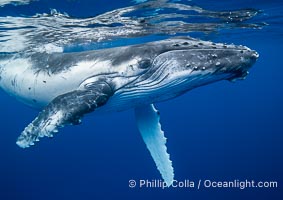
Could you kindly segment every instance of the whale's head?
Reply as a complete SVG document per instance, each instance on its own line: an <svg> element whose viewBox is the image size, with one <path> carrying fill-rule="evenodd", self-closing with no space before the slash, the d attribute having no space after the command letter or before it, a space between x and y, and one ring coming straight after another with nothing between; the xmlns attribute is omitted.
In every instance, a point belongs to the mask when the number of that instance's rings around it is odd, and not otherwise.
<svg viewBox="0 0 283 200"><path fill-rule="evenodd" d="M148 70L143 76L143 81L141 81L140 86L149 90L156 91L161 100L175 97L193 88L221 80L231 80L242 79L246 77L249 69L256 61L258 57L258 53L244 46L229 45L198 40L185 37L187 38L175 38L162 41L160 43L156 42L155 55L150 62ZM149 47L147 51L153 51Z"/></svg>

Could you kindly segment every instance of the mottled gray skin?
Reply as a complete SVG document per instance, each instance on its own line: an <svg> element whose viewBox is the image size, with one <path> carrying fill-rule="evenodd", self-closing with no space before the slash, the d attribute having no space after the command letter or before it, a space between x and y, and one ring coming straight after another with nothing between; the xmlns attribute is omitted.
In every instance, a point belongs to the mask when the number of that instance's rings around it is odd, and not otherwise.
<svg viewBox="0 0 283 200"><path fill-rule="evenodd" d="M244 46L217 44L186 37L182 38L175 38L143 44L92 51L73 53L36 53L29 55L20 55L21 59L27 60L26 69L21 73L12 70L10 65L2 65L0 72L0 86L5 90L31 106L44 108L37 118L25 129L19 138L17 144L22 147L27 147L43 136L52 136L52 132L56 132L58 127L62 127L67 124L78 124L82 116L97 109L97 111L118 111L136 107L145 104L150 104L174 98L194 88L220 80L231 80L245 77L249 68L253 65L258 57L257 53ZM23 78L24 74L27 78Z"/></svg>
<svg viewBox="0 0 283 200"><path fill-rule="evenodd" d="M242 57L254 59L257 58L257 53L244 46L229 45L203 41L197 39L185 37L175 37L175 38L143 44L142 44L98 50L82 52L66 53L56 53L52 54L42 53L35 53L27 56L33 63L33 69L36 71L45 71L52 75L63 71L68 70L80 61L84 60L87 61L94 61L99 59L101 61L111 61L111 68L121 64L126 63L130 60L138 56L142 59L139 68L142 69L148 68L153 61L157 56L170 51L177 53L178 50L187 50L189 54L192 52L200 52L203 50L210 50L205 53L203 51L203 58L210 54L216 54L218 57L207 57L207 60L222 61L226 58L231 58L232 63L227 70L236 71L235 65L240 64L238 58ZM187 58L188 62L187 64L191 64L193 61ZM226 66L222 65L216 68L223 68ZM210 65L209 68L216 67L216 66ZM192 59L199 61L196 57Z"/></svg>

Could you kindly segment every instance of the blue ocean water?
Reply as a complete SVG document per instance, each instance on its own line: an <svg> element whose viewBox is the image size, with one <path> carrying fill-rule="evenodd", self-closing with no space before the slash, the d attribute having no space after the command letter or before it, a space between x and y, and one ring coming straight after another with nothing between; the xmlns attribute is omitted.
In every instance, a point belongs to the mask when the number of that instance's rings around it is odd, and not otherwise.
<svg viewBox="0 0 283 200"><path fill-rule="evenodd" d="M185 34L207 40L245 45L259 52L260 57L244 81L231 82L223 81L195 89L178 98L155 105L161 113L162 127L168 139L167 145L175 170L175 179L180 181L189 180L197 185L199 180L226 181L240 180L269 181L277 181L278 188L248 188L244 189L234 188L189 188L129 187L129 181L151 180L162 180L159 173L137 130L132 110L104 115L87 115L80 126L68 126L52 139L44 139L32 148L22 149L15 144L16 139L21 132L37 115L38 111L28 107L1 91L0 96L1 100L0 163L0 199L85 199L210 199L282 199L282 183L283 130L282 126L283 114L282 54L283 44L283 4L281 0L263 1L248 0L228 1L194 0L196 1L170 1L195 6L212 11L233 10L250 8L262 10L259 14L246 23L260 25L247 28L239 27L219 26L210 32L196 31ZM136 1L109 0L105 1L69 0L56 1L40 0L19 5L16 1L0 6L0 16L28 17L40 13L50 13L51 8L77 18L92 17L119 8L136 5ZM170 34L161 34L133 37L129 40L122 38L106 44L112 46L141 42L170 36ZM202 23L203 19L195 16L194 22ZM82 47L75 46L70 51L78 50Z"/></svg>

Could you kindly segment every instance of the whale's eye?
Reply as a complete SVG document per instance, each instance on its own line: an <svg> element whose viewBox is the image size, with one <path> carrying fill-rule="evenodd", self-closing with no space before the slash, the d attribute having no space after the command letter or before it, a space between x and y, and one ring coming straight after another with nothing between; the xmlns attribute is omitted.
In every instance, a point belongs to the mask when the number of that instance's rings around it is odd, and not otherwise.
<svg viewBox="0 0 283 200"><path fill-rule="evenodd" d="M145 59L138 62L138 67L142 69L146 69L146 68L150 67L151 63L151 60L149 59Z"/></svg>

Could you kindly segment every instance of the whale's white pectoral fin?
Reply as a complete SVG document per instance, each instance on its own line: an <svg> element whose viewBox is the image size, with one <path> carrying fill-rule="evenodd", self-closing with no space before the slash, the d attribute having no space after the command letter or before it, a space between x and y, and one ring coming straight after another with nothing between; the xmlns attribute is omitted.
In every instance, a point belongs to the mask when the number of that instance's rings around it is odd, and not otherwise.
<svg viewBox="0 0 283 200"><path fill-rule="evenodd" d="M159 121L160 118L159 113L152 104L150 105L136 107L135 111L136 119L138 128L147 147L157 167L160 172L162 177L168 186L172 185L174 178L174 171L172 165L172 160L171 162L168 152L167 154L166 139L164 133L161 129L161 125Z"/></svg>
<svg viewBox="0 0 283 200"><path fill-rule="evenodd" d="M58 132L58 128L64 127L65 125L72 124L74 125L79 124L84 114L89 113L93 111L98 107L104 105L112 94L112 90L108 84L104 82L97 83L89 84L87 87L79 90L72 91L68 93L61 95L57 97L46 106L39 114L24 130L19 137L17 141L17 145L23 148L28 147L32 145L42 137L53 137L53 133Z"/></svg>

